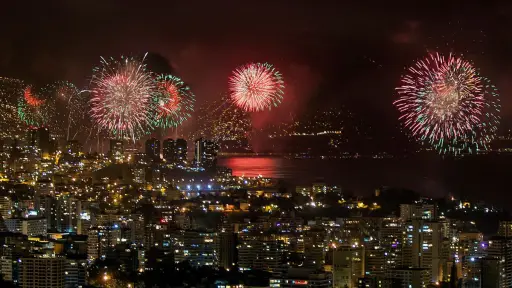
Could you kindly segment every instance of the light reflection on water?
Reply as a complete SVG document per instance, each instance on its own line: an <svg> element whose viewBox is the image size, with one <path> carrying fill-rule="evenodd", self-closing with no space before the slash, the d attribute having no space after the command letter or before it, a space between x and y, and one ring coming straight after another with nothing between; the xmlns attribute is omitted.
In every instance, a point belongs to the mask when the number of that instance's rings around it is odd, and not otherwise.
<svg viewBox="0 0 512 288"><path fill-rule="evenodd" d="M290 179L295 175L294 170L301 168L298 165L289 159L270 157L233 157L231 158L227 158L219 159L219 164L231 168L234 175L239 176L255 177L261 175L265 177Z"/></svg>
<svg viewBox="0 0 512 288"><path fill-rule="evenodd" d="M378 159L363 158L357 159L333 159L329 160L311 159L290 159L274 157L232 157L219 159L219 165L231 168L234 175L254 177L260 175L267 177L287 179L290 184L310 184L321 177L328 183L342 186L345 191L349 191L359 194L369 194L379 187L385 186L407 188L431 197L445 196L451 193L458 195L474 196L479 198L483 195L491 197L498 201L504 201L507 193L503 193L508 186L508 169L503 168L510 166L510 157L470 157L462 159L443 159L436 155L430 155L405 158ZM493 167L496 169L485 169L485 167Z"/></svg>
<svg viewBox="0 0 512 288"><path fill-rule="evenodd" d="M384 164L384 160L362 159L332 159L328 160L314 159L292 159L273 157L233 157L227 158L219 159L219 165L225 166L231 168L235 176L243 176L254 177L260 175L267 177L285 179L294 184L309 184L321 178L330 184L342 185L351 189L371 191L379 186L391 185L391 183L408 185L414 185L413 181L418 181L423 182L423 180L416 175L412 169L403 169L403 165L397 165L398 160L388 161ZM397 166L391 174L391 166ZM389 166L388 169L382 169L382 166Z"/></svg>

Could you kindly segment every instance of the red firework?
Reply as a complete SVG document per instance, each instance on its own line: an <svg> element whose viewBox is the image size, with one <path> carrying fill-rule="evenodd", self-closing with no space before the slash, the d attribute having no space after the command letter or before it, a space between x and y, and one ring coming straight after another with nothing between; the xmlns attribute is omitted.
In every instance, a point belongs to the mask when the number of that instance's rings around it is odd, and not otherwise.
<svg viewBox="0 0 512 288"><path fill-rule="evenodd" d="M163 82L158 82L158 87L163 90L168 94L168 98L170 98L166 101L161 100L158 107L159 107L160 116L164 117L172 113L175 113L178 108L179 108L180 100L180 96L178 88L173 84L167 81Z"/></svg>
<svg viewBox="0 0 512 288"><path fill-rule="evenodd" d="M32 95L31 88L29 85L24 91L24 96L26 103L30 105L30 106L37 107L42 105L46 101L36 98L36 97Z"/></svg>
<svg viewBox="0 0 512 288"><path fill-rule="evenodd" d="M247 111L261 111L279 105L283 95L284 83L280 73L273 68L270 64L251 63L236 69L229 80L231 94L231 98L237 106Z"/></svg>

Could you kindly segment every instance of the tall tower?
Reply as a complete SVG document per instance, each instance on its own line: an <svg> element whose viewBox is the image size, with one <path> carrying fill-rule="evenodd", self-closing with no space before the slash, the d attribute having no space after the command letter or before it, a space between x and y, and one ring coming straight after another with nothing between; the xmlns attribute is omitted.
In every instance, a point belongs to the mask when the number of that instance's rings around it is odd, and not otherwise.
<svg viewBox="0 0 512 288"><path fill-rule="evenodd" d="M198 168L202 167L203 156L204 150L204 142L202 138L200 138L195 140L194 160L194 166L196 166Z"/></svg>
<svg viewBox="0 0 512 288"><path fill-rule="evenodd" d="M492 236L489 240L488 256L499 260L498 263L498 267L500 276L499 281L499 287L512 287L512 238L505 237L501 236Z"/></svg>
<svg viewBox="0 0 512 288"><path fill-rule="evenodd" d="M181 138L176 140L174 151L175 151L175 161L177 166L185 166L187 163L187 152L188 154L187 145L187 141Z"/></svg>
<svg viewBox="0 0 512 288"><path fill-rule="evenodd" d="M231 232L220 232L218 238L218 249L217 247L218 252L219 266L226 269L230 269L234 266L237 261L236 256L237 249L236 248L236 242L237 238L235 233Z"/></svg>
<svg viewBox="0 0 512 288"><path fill-rule="evenodd" d="M218 144L213 141L205 140L200 138L195 141L194 162L195 166L198 168L210 169L216 167L217 162Z"/></svg>
<svg viewBox="0 0 512 288"><path fill-rule="evenodd" d="M442 256L441 254L442 232L442 223L437 221L427 221L419 219L413 219L405 223L405 236L402 242L403 242L402 265L415 268L423 268L427 269L431 282L439 282L443 279L440 279L440 264Z"/></svg>
<svg viewBox="0 0 512 288"><path fill-rule="evenodd" d="M175 158L175 154L174 152L176 143L173 139L169 138L163 141L163 159L165 159L167 163L174 164Z"/></svg>
<svg viewBox="0 0 512 288"><path fill-rule="evenodd" d="M148 158L149 158L155 161L160 159L160 142L158 139L154 138L149 138L145 143L145 152Z"/></svg>

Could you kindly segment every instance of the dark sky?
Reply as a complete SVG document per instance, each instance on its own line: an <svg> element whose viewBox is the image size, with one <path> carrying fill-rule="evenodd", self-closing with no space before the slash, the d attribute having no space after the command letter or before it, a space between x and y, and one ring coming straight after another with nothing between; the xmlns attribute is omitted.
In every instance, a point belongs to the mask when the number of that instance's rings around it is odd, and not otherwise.
<svg viewBox="0 0 512 288"><path fill-rule="evenodd" d="M285 99L281 108L261 118L265 121L285 116L292 112L298 113L309 107L318 107L344 104L373 123L389 128L397 126L396 113L391 103L395 97L394 89L404 68L429 51L464 53L501 91L505 127L512 112L512 104L508 96L512 89L509 79L511 75L512 27L512 3L508 1L342 1L277 1L143 1L85 0L35 1L5 1L0 12L0 75L25 79L31 82L42 83L57 80L69 80L80 86L85 85L93 67L98 64L100 56L138 55L148 51L165 56L173 68L193 89L199 102L217 97L227 89L227 79L232 69L249 61L273 63L282 73L287 85Z"/></svg>

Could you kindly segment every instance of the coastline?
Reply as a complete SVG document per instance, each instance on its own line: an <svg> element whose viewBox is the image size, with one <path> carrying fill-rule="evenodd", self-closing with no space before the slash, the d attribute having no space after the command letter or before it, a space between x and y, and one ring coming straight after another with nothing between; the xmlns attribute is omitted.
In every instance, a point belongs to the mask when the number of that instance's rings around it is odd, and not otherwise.
<svg viewBox="0 0 512 288"><path fill-rule="evenodd" d="M291 185L300 185L309 184L322 178L326 183L343 187L344 192L360 195L368 195L381 187L393 187L409 189L430 197L443 197L451 194L472 199L481 199L485 195L490 203L506 203L512 201L512 196L504 192L502 188L508 180L508 169L488 169L492 167L508 167L511 158L500 155L482 155L474 157L454 158L443 158L438 155L426 154L419 154L406 157L384 158L379 159L366 157L337 159L305 158L301 159L273 156L224 156L219 158L218 165L227 167L233 170L233 175L254 177L260 175L266 177L280 179Z"/></svg>

